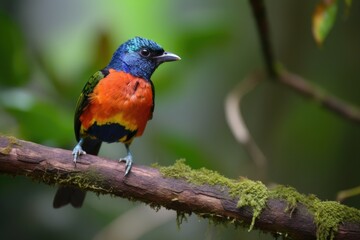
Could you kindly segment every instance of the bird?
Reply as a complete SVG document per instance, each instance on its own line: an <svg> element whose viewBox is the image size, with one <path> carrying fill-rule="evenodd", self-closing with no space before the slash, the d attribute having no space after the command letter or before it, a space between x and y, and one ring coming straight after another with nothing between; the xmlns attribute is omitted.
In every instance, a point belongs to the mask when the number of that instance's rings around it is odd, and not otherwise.
<svg viewBox="0 0 360 240"><path fill-rule="evenodd" d="M148 120L152 119L155 104L154 99L155 95L153 83L150 78L159 65L166 62L176 61L181 59L178 55L164 50L160 45L153 41L142 37L134 37L120 45L114 53L108 65L104 68L96 72L89 78L82 91L77 102L74 120L74 127L77 143L72 152L75 167L78 159L85 154L97 155L100 149L102 142L111 143L120 142L124 144L128 155L118 160L125 163L125 176L129 175L133 162L133 158L130 150L130 146L135 137L140 137L143 133L147 124ZM53 203L53 207L58 208L70 204L76 208L81 207L85 198L86 192L78 188L70 186L60 186L57 191Z"/></svg>

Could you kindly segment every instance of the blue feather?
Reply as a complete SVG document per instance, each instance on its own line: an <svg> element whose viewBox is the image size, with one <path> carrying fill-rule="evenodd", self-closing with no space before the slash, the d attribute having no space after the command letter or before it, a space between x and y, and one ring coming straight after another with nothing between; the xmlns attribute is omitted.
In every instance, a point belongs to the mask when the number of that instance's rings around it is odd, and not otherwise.
<svg viewBox="0 0 360 240"><path fill-rule="evenodd" d="M150 80L150 78L153 73L160 64L155 58L141 56L141 50L145 49L154 55L160 55L164 53L164 51L162 47L153 41L151 40L139 37L135 37L122 44L115 52L107 68L110 69L110 68L132 74L134 76Z"/></svg>

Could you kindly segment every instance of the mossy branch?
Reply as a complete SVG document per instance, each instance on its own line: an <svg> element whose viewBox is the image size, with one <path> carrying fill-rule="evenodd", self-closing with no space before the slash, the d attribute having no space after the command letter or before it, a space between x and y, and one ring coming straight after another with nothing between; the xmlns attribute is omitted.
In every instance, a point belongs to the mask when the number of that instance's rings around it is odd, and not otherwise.
<svg viewBox="0 0 360 240"><path fill-rule="evenodd" d="M313 196L306 196L299 194L294 188L279 186L273 189L269 189L261 183L246 179L232 180L224 177L213 171L205 169L193 170L182 161L178 161L171 167L157 167L133 166L131 173L124 178L124 164L95 156L88 155L82 156L75 168L71 158L71 152L66 150L48 147L10 137L0 136L0 173L26 176L34 180L50 184L70 185L101 194L109 194L143 202L155 207L163 207L177 211L180 223L182 217L188 214L194 213L201 217L207 218L217 223L222 223L236 226L241 225L246 226L250 230L254 228L293 239L360 239L360 211L331 201L321 201Z"/></svg>

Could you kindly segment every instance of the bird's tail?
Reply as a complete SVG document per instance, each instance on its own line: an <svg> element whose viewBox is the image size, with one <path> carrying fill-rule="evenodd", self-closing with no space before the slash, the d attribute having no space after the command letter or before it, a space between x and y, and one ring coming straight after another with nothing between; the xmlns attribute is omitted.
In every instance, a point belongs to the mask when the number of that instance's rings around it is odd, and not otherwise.
<svg viewBox="0 0 360 240"><path fill-rule="evenodd" d="M70 204L74 207L79 209L82 205L84 201L86 195L86 191L84 191L78 188L70 186L60 186L58 189L54 198L53 205L54 208L59 208L68 204ZM101 146L101 142L99 141L88 139L85 138L83 144L82 143L82 148L87 154L96 155L97 155L99 151ZM71 159L70 155L68 159Z"/></svg>

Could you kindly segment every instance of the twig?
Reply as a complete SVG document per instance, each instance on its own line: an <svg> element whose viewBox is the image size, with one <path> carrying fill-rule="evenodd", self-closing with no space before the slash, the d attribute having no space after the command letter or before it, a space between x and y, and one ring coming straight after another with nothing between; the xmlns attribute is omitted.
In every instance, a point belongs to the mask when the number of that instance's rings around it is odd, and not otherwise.
<svg viewBox="0 0 360 240"><path fill-rule="evenodd" d="M243 80L229 92L225 100L225 113L226 119L231 130L236 139L242 144L255 164L263 173L266 169L266 165L267 161L264 155L249 132L241 113L241 103L244 96L256 87L261 80L264 79L264 74L254 73Z"/></svg>
<svg viewBox="0 0 360 240"><path fill-rule="evenodd" d="M328 93L324 90L311 84L300 76L286 71L285 70L281 70L278 78L280 82L303 95L311 98L318 103L342 117L346 118L356 123L360 123L360 110L356 107Z"/></svg>
<svg viewBox="0 0 360 240"><path fill-rule="evenodd" d="M199 184L191 183L181 178L165 178L158 169L142 166L133 166L131 173L124 178L124 164L95 156L88 155L82 156L75 169L71 159L71 151L48 147L10 137L0 136L0 172L15 175L22 175L47 184L63 184L75 186L87 190L103 194L110 194L144 202L157 207L161 206L175 210L181 214L194 212L200 216L224 222L249 225L253 218L253 209L249 206L237 207L239 198L230 195L228 188L223 185ZM306 204L293 202L289 213L289 203L283 199L275 197L266 200L264 207L256 219L255 228L274 233L281 233L293 239L316 239L317 233L315 221L313 216L317 217L332 213L324 212L319 212L312 215ZM360 239L360 221L351 221L339 219L340 223L336 227L335 239ZM343 211L350 209L356 218L360 218L360 212L336 203ZM223 181L236 181L223 178ZM241 194L240 199L248 197Z"/></svg>
<svg viewBox="0 0 360 240"><path fill-rule="evenodd" d="M338 191L337 198L336 196L337 201L341 202L351 197L358 196L360 195L360 186L355 187L350 189L343 190L339 192Z"/></svg>

